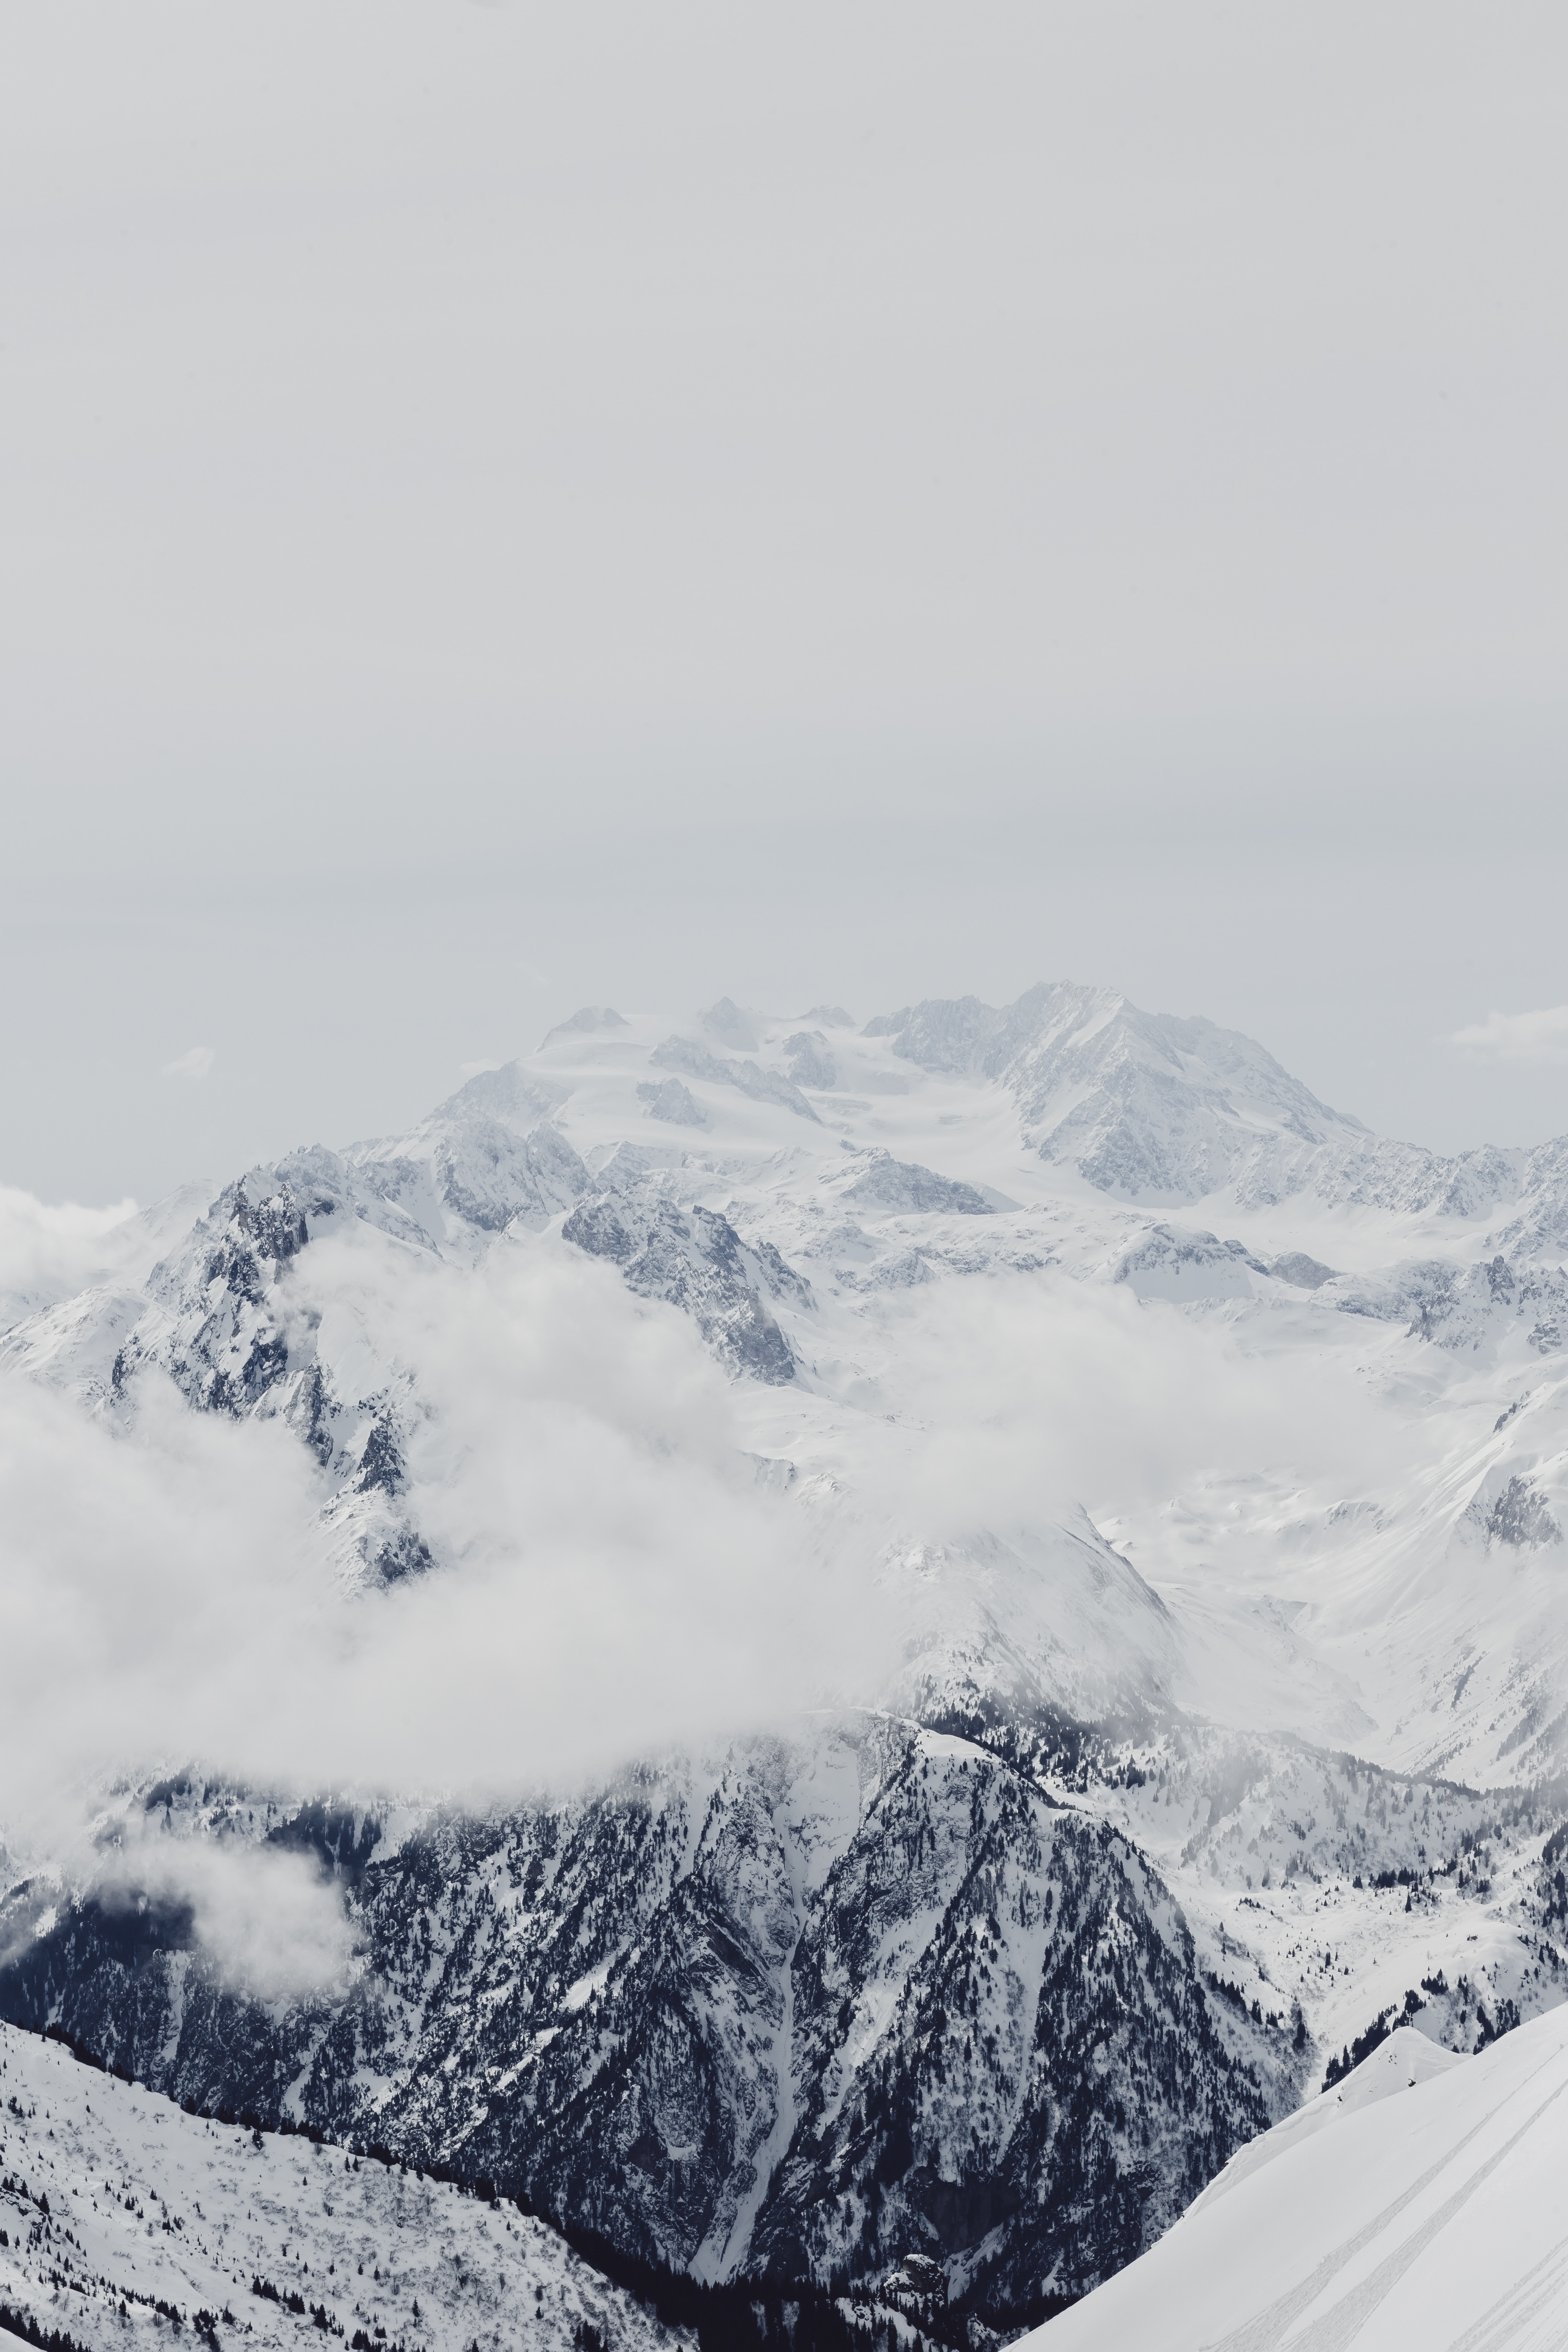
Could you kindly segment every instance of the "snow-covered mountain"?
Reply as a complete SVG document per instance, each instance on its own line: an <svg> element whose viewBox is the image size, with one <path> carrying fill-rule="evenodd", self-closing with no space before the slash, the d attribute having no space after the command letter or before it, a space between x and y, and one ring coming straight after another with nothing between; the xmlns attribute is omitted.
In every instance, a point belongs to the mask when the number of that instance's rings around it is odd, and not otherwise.
<svg viewBox="0 0 1568 2352"><path fill-rule="evenodd" d="M221 1190L145 1279L51 1303L0 1337L0 1360L69 1387L98 1412L122 1410L144 1370L163 1370L196 1408L285 1421L321 1468L324 1519L345 1580L393 1580L433 1559L419 1498L432 1447L419 1364L402 1341L394 1356L338 1255L318 1281L316 1243L352 1228L386 1288L415 1261L472 1276L531 1250L598 1258L638 1297L685 1314L743 1390L738 1409L799 1512L821 1523L825 1496L893 1561L929 1672L948 1594L962 1665L949 1695L973 1691L974 1624L1007 1685L1090 1717L1139 1696L1226 1712L1249 1689L1260 1720L1352 1740L1391 1763L1515 1778L1559 1752L1563 1649L1555 1579L1568 1501L1568 1439L1558 1365L1568 1333L1568 1280L1542 1241L1568 1206L1568 1163L1553 1148L1440 1163L1329 1113L1256 1045L1207 1024L1145 1016L1105 992L1054 987L997 1013L972 1000L922 1005L853 1030L839 1014L768 1025L724 1002L688 1029L590 1007L527 1060L475 1077L407 1137L295 1153ZM1077 1493L1070 1457L1057 1467L1058 1509L998 1525L981 1493L970 1525L869 1516L872 1465L884 1490L931 1418L951 1414L941 1372L994 1308L1022 1354L1014 1366L991 1350L1000 1411L1022 1409L1054 1311L1103 1313L1108 1285L1152 1311L1148 1349L1180 1387L1218 1393L1217 1354L1237 1383L1304 1390L1341 1421L1373 1413L1387 1425L1379 1460L1270 1432L1278 1460L1173 1465L1183 1489L1137 1526L1113 1466ZM986 1600L1001 1559L1045 1543L1055 1568L1020 1580L1005 1624ZM1085 1586L1079 1568L1106 1535L1159 1599L1107 1560ZM1178 1198L1232 1230L1173 1222ZM684 1068L678 1104L649 1071ZM1429 1600L1415 1615L1397 1600L1414 1578Z"/></svg>
<svg viewBox="0 0 1568 2352"><path fill-rule="evenodd" d="M881 2293L912 2252L937 2259L951 2294L1003 2326L1115 2272L1153 2240L1226 2158L1293 2105L1344 2049L1408 2020L1437 2047L1471 2050L1563 1998L1561 1801L1497 1802L1314 1753L1183 1730L1131 1750L1065 1729L1031 1748L876 1719L827 1725L794 1747L768 1739L631 1774L587 1800L391 1823L318 1805L269 1811L213 1786L165 1785L133 1801L162 1846L247 1838L267 1853L312 1853L342 1894L354 1956L307 1998L261 1999L204 1944L190 1906L165 1892L129 1913L123 1881L68 1893L38 1879L13 1890L3 1916L7 2011L36 2029L53 2021L117 2065L206 2113L253 2111L492 2180L640 2255L714 2277L810 2275Z"/></svg>
<svg viewBox="0 0 1568 2352"><path fill-rule="evenodd" d="M455 1594L508 1534L492 1495L464 1515L488 1445L530 1442L527 1405L498 1422L452 1334L542 1277L582 1305L589 1361L605 1286L720 1369L725 1413L657 1444L725 1452L760 1552L801 1564L832 1699L814 1718L652 1752L587 1790L446 1809L417 1787L240 1790L217 1759L172 1754L100 1797L94 1835L115 1865L18 1862L0 1916L0 2010L36 2027L52 2021L181 2099L304 2121L501 2181L638 2253L715 2278L746 2273L880 2287L927 2256L965 2309L1005 2328L1135 2258L1225 2162L1354 2048L1403 2019L1435 2047L1474 2051L1564 1998L1568 1570L1568 1143L1442 1160L1325 1108L1249 1039L1064 984L1004 1007L932 1001L858 1025L837 1006L777 1020L721 1002L688 1020L584 1008L520 1061L474 1077L406 1136L295 1152L163 1215L156 1265L127 1247L85 1291L30 1299L0 1337L0 1364L132 1432L153 1384L226 1423L276 1424L296 1443L340 1605L370 1612L428 1578ZM128 1937L124 1872L150 1837L171 1852L221 1843L315 1857L350 1929L339 1975L281 2002L247 1988L153 1882Z"/></svg>
<svg viewBox="0 0 1568 2352"><path fill-rule="evenodd" d="M1449 2056L1413 2030L1400 2030L1343 2080L1242 2150L1154 2248L1075 2308L1025 2341L1044 2352L1159 2345L1172 2352L1247 2346L1296 2347L1354 2344L1364 2352L1540 2352L1568 2340L1568 2262L1563 2244L1560 2189L1568 2153L1568 2018L1561 2010L1470 2059Z"/></svg>
<svg viewBox="0 0 1568 2352"><path fill-rule="evenodd" d="M360 1817L304 1812L263 1832L274 1848L313 1843L342 1877L361 1958L337 1986L269 2018L203 1955L190 1920L167 1902L141 1915L129 1947L121 1899L15 1897L7 1909L9 2011L34 2027L62 2019L75 2037L183 2099L299 2116L344 2138L375 2139L487 2176L647 2255L719 2278L746 2267L865 2283L928 2237L989 2307L1028 2307L1040 2277L1094 2278L1136 2252L1145 2223L1172 2218L1223 2157L1294 2102L1307 2063L1289 2009L1267 2023L1212 1988L1171 1894L1118 1827L975 1742L878 1717L829 1726L795 1747L768 1740L631 1775L589 1801L417 1824L400 1836ZM233 1795L189 1788L160 1792L171 1837L236 1833ZM1109 2070L1122 2090L1117 2111L1100 2112L1093 2091ZM1131 2207L1115 2186L1129 2172L1141 2183Z"/></svg>
<svg viewBox="0 0 1568 2352"><path fill-rule="evenodd" d="M165 2345L186 2326L210 2348L241 2338L269 2352L296 2352L324 2338L426 2352L464 2352L476 2341L579 2352L589 2340L637 2352L670 2352L682 2339L578 2256L540 2221L369 2156L185 2113L170 2100L80 2063L59 2044L0 2025L0 2332L10 2337L27 2325L85 2347Z"/></svg>

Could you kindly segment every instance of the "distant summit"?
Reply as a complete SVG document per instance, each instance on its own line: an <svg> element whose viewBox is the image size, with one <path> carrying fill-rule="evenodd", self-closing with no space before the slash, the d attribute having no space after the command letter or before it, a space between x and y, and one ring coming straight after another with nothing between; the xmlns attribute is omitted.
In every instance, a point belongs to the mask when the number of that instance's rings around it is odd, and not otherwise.
<svg viewBox="0 0 1568 2352"><path fill-rule="evenodd" d="M542 1041L540 1050L543 1050L555 1041L577 1033L592 1033L629 1027L624 1016L609 1006L586 1006L550 1030Z"/></svg>
<svg viewBox="0 0 1568 2352"><path fill-rule="evenodd" d="M926 1071L999 1081L1016 1099L1026 1149L1115 1198L1165 1208L1225 1194L1243 1207L1268 1207L1306 1193L1331 1203L1468 1217L1517 1202L1520 1221L1504 1236L1530 1248L1562 1245L1568 1225L1561 1202L1565 1160L1561 1142L1525 1154L1486 1148L1453 1158L1375 1135L1354 1117L1326 1106L1253 1039L1202 1018L1147 1013L1114 989L1060 982L1038 984L1002 1009L973 997L927 1000L867 1023L863 1037L889 1040L893 1055Z"/></svg>

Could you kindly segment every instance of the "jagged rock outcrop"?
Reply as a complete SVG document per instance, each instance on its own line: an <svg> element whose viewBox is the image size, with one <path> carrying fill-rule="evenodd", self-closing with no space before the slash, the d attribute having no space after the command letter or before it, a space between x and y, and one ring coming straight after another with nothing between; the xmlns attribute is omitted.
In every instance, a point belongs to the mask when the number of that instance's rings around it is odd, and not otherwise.
<svg viewBox="0 0 1568 2352"><path fill-rule="evenodd" d="M778 1385L795 1378L795 1360L769 1302L785 1298L803 1308L810 1306L810 1287L767 1242L746 1246L723 1215L698 1205L685 1208L654 1187L622 1188L584 1203L564 1222L563 1238L579 1249L616 1265L628 1286L642 1297L661 1298L691 1316L705 1340L731 1370Z"/></svg>

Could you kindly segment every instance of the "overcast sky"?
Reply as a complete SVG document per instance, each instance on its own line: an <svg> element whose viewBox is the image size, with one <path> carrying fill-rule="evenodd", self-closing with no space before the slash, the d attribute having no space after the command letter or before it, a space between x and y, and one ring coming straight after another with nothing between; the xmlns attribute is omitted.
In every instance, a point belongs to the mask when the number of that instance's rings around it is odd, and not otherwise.
<svg viewBox="0 0 1568 2352"><path fill-rule="evenodd" d="M456 1083L461 1062L510 1056L585 999L683 1009L723 993L780 1012L836 999L864 1017L926 992L1012 996L1040 977L1092 980L1250 1030L1321 1094L1381 1129L1449 1148L1568 1130L1568 986L1564 654L1568 22L1557 6L952 5L476 6L471 0L60 0L0 19L0 755L2 759L0 1182L96 1201L409 1122Z"/></svg>

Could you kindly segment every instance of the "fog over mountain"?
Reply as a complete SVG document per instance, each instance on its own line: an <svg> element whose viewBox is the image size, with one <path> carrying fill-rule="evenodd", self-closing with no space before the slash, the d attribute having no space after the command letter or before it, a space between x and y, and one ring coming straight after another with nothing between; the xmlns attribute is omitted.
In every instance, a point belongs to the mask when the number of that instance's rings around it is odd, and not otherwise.
<svg viewBox="0 0 1568 2352"><path fill-rule="evenodd" d="M683 1016L585 1005L520 1057L479 1071L406 1133L309 1147L110 1223L9 1210L0 1505L6 1866L0 2006L199 2109L301 2125L492 2183L639 2263L841 2294L858 2325L897 2311L1005 2334L1121 2270L1247 2142L1391 2030L1468 2053L1562 2001L1568 1485L1568 1143L1446 1156L1379 1138L1240 1034L1062 982L995 1007L970 995L858 1015L826 1002L781 1016L724 998Z"/></svg>

